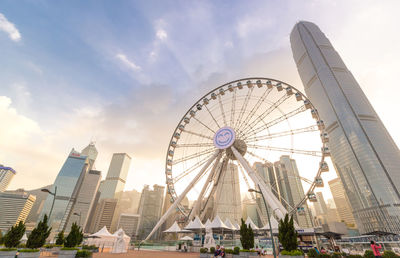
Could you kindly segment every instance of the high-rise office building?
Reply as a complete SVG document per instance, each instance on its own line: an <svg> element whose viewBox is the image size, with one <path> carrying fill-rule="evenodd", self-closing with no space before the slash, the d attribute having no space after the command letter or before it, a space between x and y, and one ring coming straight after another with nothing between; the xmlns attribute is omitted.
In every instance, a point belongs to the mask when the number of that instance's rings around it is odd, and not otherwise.
<svg viewBox="0 0 400 258"><path fill-rule="evenodd" d="M111 229L111 225L114 215L118 200L113 198L105 198L101 200L100 201L96 207L96 214L101 214L101 216L96 216L93 221L92 228L89 232L96 232L98 231L105 226L109 230Z"/></svg>
<svg viewBox="0 0 400 258"><path fill-rule="evenodd" d="M296 161L292 159L287 155L283 155L278 162L275 162L276 176L278 183L279 190L278 191L282 197L281 203L289 210L297 206L305 195L301 180L297 166ZM304 228L308 228L312 227L311 219L307 204L306 203L302 205L301 210L300 210L294 214L294 218L297 222L300 227Z"/></svg>
<svg viewBox="0 0 400 258"><path fill-rule="evenodd" d="M124 153L114 153L110 164L106 178L101 184L99 191L101 192L100 199L107 198L118 198L121 193L123 192L128 174L129 169L131 160L131 158L128 154Z"/></svg>
<svg viewBox="0 0 400 258"><path fill-rule="evenodd" d="M65 227L72 214L72 210L86 174L89 166L88 157L82 155L78 152L72 149L56 178L54 183L50 190L50 191L54 193L57 186L54 206L51 215L49 219L49 223L53 229L53 232L64 230L68 231L70 229ZM48 195L45 202L39 220L46 214L49 214L52 206L54 195Z"/></svg>
<svg viewBox="0 0 400 258"><path fill-rule="evenodd" d="M331 190L334 202L337 209L340 221L345 222L348 227L353 228L357 225L355 225L355 220L351 209L350 204L345 193L345 191L340 179L339 177L328 182L329 186Z"/></svg>
<svg viewBox="0 0 400 258"><path fill-rule="evenodd" d="M43 187L31 190L29 190L25 191L29 194L33 195L37 198L36 199L25 222L27 232L31 230L35 227L37 223L43 207L46 199L49 193L41 191L43 189L51 189L52 185L48 185Z"/></svg>
<svg viewBox="0 0 400 258"><path fill-rule="evenodd" d="M139 214L121 213L119 217L118 224L118 229L122 228L124 230L125 234L131 237L135 238L137 235L137 231L139 220L140 215Z"/></svg>
<svg viewBox="0 0 400 258"><path fill-rule="evenodd" d="M89 218L88 217L92 208L94 204L95 198L100 184L101 176L101 172L96 170L89 170L86 174L83 180L82 185L78 194L74 205L71 214L72 214L66 226L67 230L71 227L74 222L78 224L81 228L85 229Z"/></svg>
<svg viewBox="0 0 400 258"><path fill-rule="evenodd" d="M6 190L15 174L16 174L16 171L10 167L7 167L0 164L0 192L2 192Z"/></svg>
<svg viewBox="0 0 400 258"><path fill-rule="evenodd" d="M21 191L17 190L12 192L0 192L0 228L3 232L7 232L10 227L20 222L20 221L25 222L27 218L36 199L34 195L29 194L22 190Z"/></svg>
<svg viewBox="0 0 400 258"><path fill-rule="evenodd" d="M95 169L94 168L94 164L98 154L98 152L95 146L95 144L94 142L90 142L90 144L81 151L81 155L87 156L89 161L89 170Z"/></svg>
<svg viewBox="0 0 400 258"><path fill-rule="evenodd" d="M263 226L258 213L257 210L257 205L258 205L255 201L245 197L242 204L243 209L242 212L242 217L246 222L246 220L249 216L253 222L259 227L263 227ZM239 223L240 226L240 220L238 223Z"/></svg>
<svg viewBox="0 0 400 258"><path fill-rule="evenodd" d="M241 205L241 200L239 180L238 169L237 165L233 164L228 164L224 170L220 180L217 187L214 198L215 203L213 213L213 219L217 214L224 222L227 218L231 221L240 222L242 210Z"/></svg>
<svg viewBox="0 0 400 258"><path fill-rule="evenodd" d="M140 215L139 221L138 232L139 239L144 239L152 230L157 223L161 216L163 204L164 191L165 187L164 186L154 185L152 191L147 184L145 185L142 191L138 210L138 214ZM161 231L157 231L152 237L152 239L158 239Z"/></svg>
<svg viewBox="0 0 400 258"><path fill-rule="evenodd" d="M109 199L116 199L117 203L114 212L117 214L113 214L112 222L109 229L111 231L115 231L116 229L120 212L120 206L119 201L122 196L129 169L131 158L128 154L124 153L114 153L107 173L106 179L100 183L99 192L100 193L99 200L100 201L106 198ZM104 220L100 217L105 216L101 213L96 212L98 211L96 206L98 203L92 208L96 211L94 214L94 218L92 218L92 224L95 220L100 221Z"/></svg>
<svg viewBox="0 0 400 258"><path fill-rule="evenodd" d="M329 136L329 148L336 171L342 182L351 205L354 217L361 233L377 231L400 233L400 178L399 174L400 162L400 151L350 71L325 35L315 24L303 21L296 24L291 33L290 37L293 55L296 64L307 95L317 109Z"/></svg>

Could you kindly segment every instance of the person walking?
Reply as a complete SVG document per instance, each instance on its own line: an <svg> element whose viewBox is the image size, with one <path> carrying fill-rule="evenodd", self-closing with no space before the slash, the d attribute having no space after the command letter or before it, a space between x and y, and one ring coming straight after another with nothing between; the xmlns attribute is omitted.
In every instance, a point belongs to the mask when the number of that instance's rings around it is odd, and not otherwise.
<svg viewBox="0 0 400 258"><path fill-rule="evenodd" d="M374 241L371 241L371 247L374 254L376 258L382 258L380 251L380 250L382 247L381 245L377 245Z"/></svg>

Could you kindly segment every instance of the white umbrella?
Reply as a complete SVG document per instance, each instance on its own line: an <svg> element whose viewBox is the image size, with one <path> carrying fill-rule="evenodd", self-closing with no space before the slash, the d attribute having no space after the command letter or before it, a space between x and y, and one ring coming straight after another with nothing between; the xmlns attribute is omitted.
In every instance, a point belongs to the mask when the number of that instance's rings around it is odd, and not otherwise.
<svg viewBox="0 0 400 258"><path fill-rule="evenodd" d="M192 240L194 239L189 236L185 236L181 238L179 239L181 240L190 241L194 241Z"/></svg>

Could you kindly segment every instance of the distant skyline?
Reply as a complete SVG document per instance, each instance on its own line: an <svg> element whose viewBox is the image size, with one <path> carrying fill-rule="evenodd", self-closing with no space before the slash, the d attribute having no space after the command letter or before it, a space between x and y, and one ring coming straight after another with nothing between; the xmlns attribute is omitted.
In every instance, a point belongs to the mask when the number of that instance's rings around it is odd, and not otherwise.
<svg viewBox="0 0 400 258"><path fill-rule="evenodd" d="M76 1L0 1L0 105L0 163L14 168L17 172L8 189L24 188L31 189L52 183L72 148L81 151L93 139L99 152L95 166L105 177L113 153L126 151L132 158L126 189L142 190L144 184L165 184L164 167L166 151L173 130L186 110L206 92L228 81L253 76L269 77L281 80L303 90L290 50L289 33L297 21L306 20L316 23L327 35L357 80L396 143L400 146L400 123L397 118L400 105L397 98L397 71L400 66L400 36L398 32L400 1L264 1L240 2L220 1L150 1L136 2ZM328 180L337 177L332 166L330 172L324 175Z"/></svg>

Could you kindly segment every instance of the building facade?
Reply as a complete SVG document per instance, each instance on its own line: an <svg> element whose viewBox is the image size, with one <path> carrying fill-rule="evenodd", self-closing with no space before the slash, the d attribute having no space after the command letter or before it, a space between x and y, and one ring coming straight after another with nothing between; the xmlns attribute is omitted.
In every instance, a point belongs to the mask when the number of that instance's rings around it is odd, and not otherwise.
<svg viewBox="0 0 400 258"><path fill-rule="evenodd" d="M72 209L71 216L67 223L66 228L69 229L75 221L82 229L85 229L88 221L90 212L94 204L95 198L100 184L101 176L101 172L97 170L90 170L85 176L83 180L82 185L78 194L74 205Z"/></svg>
<svg viewBox="0 0 400 258"><path fill-rule="evenodd" d="M337 173L341 180L352 209L357 226L362 234L377 231L400 233L400 178L398 174L400 166L400 153L398 148L352 74L345 65L343 61L323 32L315 24L308 22L298 22L292 30L290 37L293 56L307 95L317 109L329 136L329 146L331 157Z"/></svg>
<svg viewBox="0 0 400 258"><path fill-rule="evenodd" d="M35 196L25 192L26 191L20 190L22 191L4 192L0 193L0 229L4 232L8 231L9 228L21 221L25 223L26 219L27 218L36 199Z"/></svg>
<svg viewBox="0 0 400 258"><path fill-rule="evenodd" d="M0 192L2 192L6 191L13 177L15 176L16 172L15 170L10 167L7 167L0 164Z"/></svg>
<svg viewBox="0 0 400 258"><path fill-rule="evenodd" d="M162 213L164 192L165 186L154 185L152 191L148 185L145 185L142 192L139 204L138 213L140 215L139 222L138 231L138 235L139 239L144 239L150 233L161 217ZM152 236L152 239L158 239L160 236L160 230Z"/></svg>
<svg viewBox="0 0 400 258"><path fill-rule="evenodd" d="M44 214L49 215L53 202L53 198L55 198L53 210L49 219L49 224L53 229L54 232L64 230L70 230L65 228L72 214L72 210L79 192L84 178L87 172L89 165L87 157L82 155L76 150L72 149L56 178L54 183L50 190L53 194L56 190L56 196L48 195L45 202L39 219L43 218Z"/></svg>
<svg viewBox="0 0 400 258"><path fill-rule="evenodd" d="M340 179L339 177L328 182L329 186L331 190L334 202L338 212L339 220L345 223L348 227L353 228L356 226L354 217L351 209L350 204L345 193L345 191Z"/></svg>
<svg viewBox="0 0 400 258"><path fill-rule="evenodd" d="M140 216L139 214L121 213L119 217L118 224L118 229L122 228L124 230L125 234L133 238L136 238L137 236L137 230L139 222L139 218Z"/></svg>
<svg viewBox="0 0 400 258"><path fill-rule="evenodd" d="M101 200L100 201L96 207L96 214L101 214L101 216L96 216L93 221L92 229L89 231L93 232L97 232L98 231L105 226L106 226L109 231L110 231L112 222L117 204L118 200L113 198L105 198Z"/></svg>

